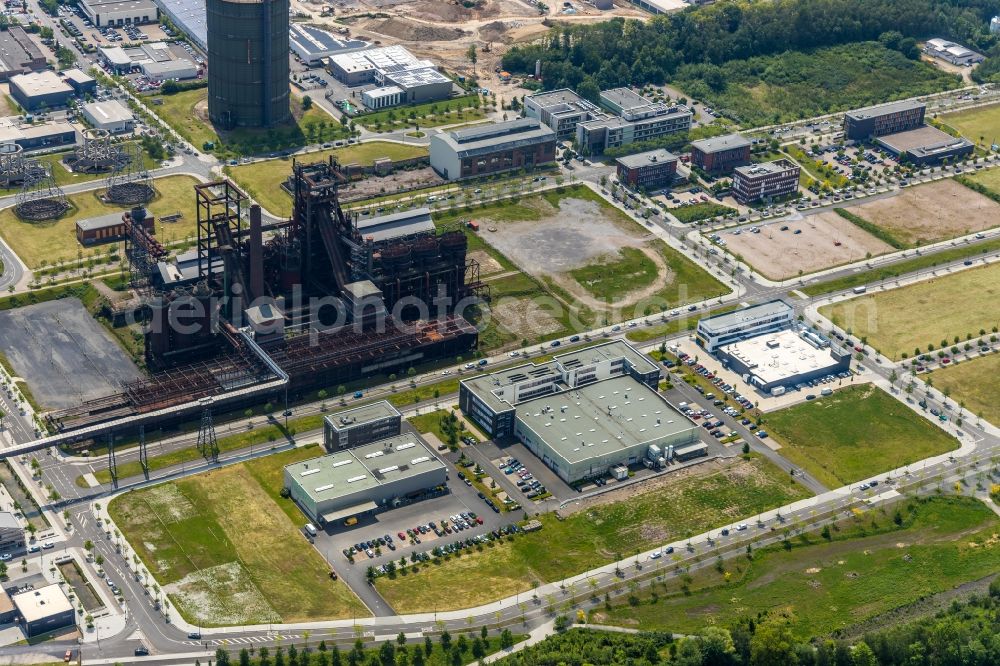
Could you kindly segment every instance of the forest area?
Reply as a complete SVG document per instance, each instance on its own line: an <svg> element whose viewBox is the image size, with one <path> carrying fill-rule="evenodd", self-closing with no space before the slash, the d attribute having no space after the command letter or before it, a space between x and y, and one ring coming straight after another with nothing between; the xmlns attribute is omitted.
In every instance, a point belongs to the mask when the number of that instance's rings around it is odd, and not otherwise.
<svg viewBox="0 0 1000 666"><path fill-rule="evenodd" d="M647 632L635 634L611 633L575 627L496 662L503 666L616 666L623 664L642 666L665 664L672 666L994 666L1000 662L1000 582L994 579L986 595L972 597L965 603L955 601L946 609L923 619L867 634L855 641L824 639L802 642L795 640L788 626L788 618L780 613L745 619L730 627L710 626L698 634L676 639L665 633Z"/></svg>
<svg viewBox="0 0 1000 666"><path fill-rule="evenodd" d="M989 19L1000 12L1000 0L781 0L763 3L725 1L643 21L618 19L587 25L555 25L542 41L513 47L502 60L507 71L532 74L536 59L540 61L544 89L570 87L589 99L597 99L598 91L623 85L674 84L687 93L715 106L745 126L782 121L954 87L958 79L920 61L916 42L932 37L949 38L986 53L990 57L974 74L982 80L1000 79L1000 41L988 31Z"/></svg>

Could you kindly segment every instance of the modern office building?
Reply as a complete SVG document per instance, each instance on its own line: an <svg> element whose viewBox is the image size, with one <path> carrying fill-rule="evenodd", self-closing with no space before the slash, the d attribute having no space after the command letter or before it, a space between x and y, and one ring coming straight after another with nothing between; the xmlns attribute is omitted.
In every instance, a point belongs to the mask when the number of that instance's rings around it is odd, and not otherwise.
<svg viewBox="0 0 1000 666"><path fill-rule="evenodd" d="M527 364L465 380L460 383L459 403L462 411L494 439L512 437L520 441L567 483L605 475L614 467L639 463L654 445L664 451L694 443L698 438L697 427L663 400L656 390L660 369L649 358L624 341L615 341L582 350L560 355L544 364Z"/></svg>
<svg viewBox="0 0 1000 666"><path fill-rule="evenodd" d="M332 526L339 521L373 513L446 492L447 468L416 433L407 433L289 465L284 468L285 487L289 489L292 498L309 518L319 527Z"/></svg>
<svg viewBox="0 0 1000 666"><path fill-rule="evenodd" d="M736 133L694 141L691 144L691 166L699 168L712 175L728 175L737 167L750 163L751 141Z"/></svg>
<svg viewBox="0 0 1000 666"><path fill-rule="evenodd" d="M22 27L15 25L10 25L6 30L0 31L0 80L5 81L11 76L45 69L48 65L47 59L39 47Z"/></svg>
<svg viewBox="0 0 1000 666"><path fill-rule="evenodd" d="M157 5L151 0L81 0L80 5L84 12L93 23L95 27L119 26L155 23L159 22L159 11Z"/></svg>
<svg viewBox="0 0 1000 666"><path fill-rule="evenodd" d="M430 164L440 176L451 180L519 169L532 169L537 166L555 161L556 134L535 118L521 118L515 120L450 131L433 135L430 144Z"/></svg>
<svg viewBox="0 0 1000 666"><path fill-rule="evenodd" d="M26 152L41 150L62 146L73 145L77 142L77 132L71 124L64 122L55 122L39 124L21 124L9 119L0 119L0 143L16 143Z"/></svg>
<svg viewBox="0 0 1000 666"><path fill-rule="evenodd" d="M740 203L744 205L763 200L770 200L795 194L798 190L800 167L789 159L780 159L774 161L737 167L734 171L732 191L735 199Z"/></svg>
<svg viewBox="0 0 1000 666"><path fill-rule="evenodd" d="M74 95L74 89L61 77L51 70L26 74L18 74L9 78L9 89L11 97L25 110L34 111L42 108L51 109L63 107Z"/></svg>
<svg viewBox="0 0 1000 666"><path fill-rule="evenodd" d="M593 119L597 115L605 115L596 104L584 99L568 88L532 94L524 97L524 110L526 116L537 119L555 132L559 140L573 140L576 136L577 124Z"/></svg>
<svg viewBox="0 0 1000 666"><path fill-rule="evenodd" d="M600 93L600 107L568 89L563 89L531 95L525 98L525 114L542 122L555 131L559 139L575 140L584 154L598 154L608 149L643 141L649 141L665 135L690 129L693 115L686 107L653 102L628 88L616 88Z"/></svg>
<svg viewBox="0 0 1000 666"><path fill-rule="evenodd" d="M904 100L848 111L844 116L844 135L847 140L862 141L885 135L907 131L921 127L924 123L926 104L915 100Z"/></svg>
<svg viewBox="0 0 1000 666"><path fill-rule="evenodd" d="M333 452L344 448L355 447L400 434L402 421L401 414L387 401L377 402L332 413L324 418L324 442L327 450Z"/></svg>
<svg viewBox="0 0 1000 666"><path fill-rule="evenodd" d="M125 74L136 71L140 71L152 80L176 79L180 80L194 78L199 74L200 68L191 58L191 56L178 45L167 42L149 42L133 47L109 47L100 49L100 59L116 73Z"/></svg>
<svg viewBox="0 0 1000 666"><path fill-rule="evenodd" d="M725 367L741 376L750 385L765 393L779 393L784 389L849 370L851 355L849 351L833 347L829 340L805 329L798 331L789 328L724 345L715 353Z"/></svg>
<svg viewBox="0 0 1000 666"><path fill-rule="evenodd" d="M135 118L131 110L116 100L111 100L102 102L93 102L82 106L82 114L89 124L96 128L106 130L113 134L124 133L133 131L135 123Z"/></svg>
<svg viewBox="0 0 1000 666"><path fill-rule="evenodd" d="M0 512L0 553L4 553L13 554L25 551L25 530L19 519L12 512Z"/></svg>
<svg viewBox="0 0 1000 666"><path fill-rule="evenodd" d="M585 154L599 154L608 149L637 142L650 141L669 134L688 131L691 127L693 114L687 107L680 105L668 105L650 100L627 88L623 87L601 92L600 96L601 106L615 115L600 113L592 114L592 119L578 123L576 131L576 143Z"/></svg>
<svg viewBox="0 0 1000 666"><path fill-rule="evenodd" d="M208 0L206 5L208 48L208 108L211 121L223 128L248 127L269 127L287 122L290 117L289 94L289 0Z"/></svg>
<svg viewBox="0 0 1000 666"><path fill-rule="evenodd" d="M713 316L699 320L696 331L696 343L710 353L714 353L721 346L754 337L784 330L791 327L795 320L794 309L783 301L778 299L738 310Z"/></svg>
<svg viewBox="0 0 1000 666"><path fill-rule="evenodd" d="M336 54L360 50L370 46L367 42L355 39L341 39L328 32L317 27L301 23L291 23L290 28L289 44L292 50L305 64L311 67L323 65L328 58Z"/></svg>
<svg viewBox="0 0 1000 666"><path fill-rule="evenodd" d="M958 66L970 66L981 62L986 58L983 55L954 42L938 38L928 39L923 48L924 53L936 58Z"/></svg>
<svg viewBox="0 0 1000 666"><path fill-rule="evenodd" d="M60 73L68 84L73 88L76 95L82 97L89 94L91 95L96 94L97 88L97 84L96 79L77 68L63 69Z"/></svg>
<svg viewBox="0 0 1000 666"><path fill-rule="evenodd" d="M898 159L920 166L937 164L946 159L952 161L964 158L972 154L975 148L972 142L962 137L954 137L932 126L926 125L914 129L875 138L874 143L885 149Z"/></svg>
<svg viewBox="0 0 1000 666"><path fill-rule="evenodd" d="M376 89L362 92L362 101L371 109L387 108L391 106L449 99L454 88L453 81L439 71L432 61L418 58L402 46L395 46L358 50L335 54L328 59L328 68L334 78L351 87L375 84Z"/></svg>
<svg viewBox="0 0 1000 666"><path fill-rule="evenodd" d="M373 110L377 110L394 107L402 104L405 97L404 91L400 88L396 86L386 86L362 91L362 103L368 109Z"/></svg>
<svg viewBox="0 0 1000 666"><path fill-rule="evenodd" d="M12 600L15 607L21 628L28 637L33 637L62 628L73 626L75 622L75 609L61 588L58 584L52 584L37 589L29 590L13 595Z"/></svg>
<svg viewBox="0 0 1000 666"><path fill-rule="evenodd" d="M618 182L632 189L639 189L654 190L668 186L676 177L678 158L665 150L660 149L635 154L623 157L616 160Z"/></svg>

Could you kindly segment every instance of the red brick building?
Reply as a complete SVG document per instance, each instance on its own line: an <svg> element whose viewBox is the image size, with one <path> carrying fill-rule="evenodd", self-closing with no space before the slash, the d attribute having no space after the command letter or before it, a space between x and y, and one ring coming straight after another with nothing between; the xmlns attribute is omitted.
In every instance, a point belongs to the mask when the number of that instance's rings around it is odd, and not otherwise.
<svg viewBox="0 0 1000 666"><path fill-rule="evenodd" d="M515 120L437 134L432 137L430 145L430 165L443 177L452 180L520 169L530 170L537 166L555 161L556 133L535 118L523 118Z"/></svg>
<svg viewBox="0 0 1000 666"><path fill-rule="evenodd" d="M737 133L691 142L691 164L713 175L725 175L731 173L735 168L750 163L751 142Z"/></svg>
<svg viewBox="0 0 1000 666"><path fill-rule="evenodd" d="M617 170L617 177L620 183L632 189L640 189L653 190L662 188L669 185L675 178L677 170L677 157L665 150L660 149L640 153L623 157L616 160Z"/></svg>

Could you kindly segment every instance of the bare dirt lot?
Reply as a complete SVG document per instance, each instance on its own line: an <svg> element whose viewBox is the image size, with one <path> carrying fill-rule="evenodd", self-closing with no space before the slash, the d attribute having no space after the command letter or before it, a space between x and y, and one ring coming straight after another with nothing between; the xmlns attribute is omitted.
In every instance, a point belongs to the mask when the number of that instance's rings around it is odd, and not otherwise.
<svg viewBox="0 0 1000 666"><path fill-rule="evenodd" d="M421 57L432 59L449 70L466 75L473 75L473 67L466 55L470 44L475 43L480 47L476 73L481 84L498 90L500 95L521 94L525 91L501 83L494 71L503 55L512 44L537 38L548 30L546 23L556 18L561 22L572 23L604 21L614 16L649 18L647 13L623 0L618 0L612 10L602 11L587 3L574 3L574 14L559 14L562 6L553 6L554 15L541 15L536 7L525 0L486 0L471 8L460 3L443 0L340 0L334 15L323 15L320 10L327 4L316 0L292 0L292 11L307 15L312 23L338 29L348 26L351 36L387 45L400 43Z"/></svg>
<svg viewBox="0 0 1000 666"><path fill-rule="evenodd" d="M897 195L850 208L851 212L885 229L902 242L914 246L974 233L1000 225L1000 205L988 198L949 178L932 183L909 188Z"/></svg>
<svg viewBox="0 0 1000 666"><path fill-rule="evenodd" d="M674 276L660 255L648 247L654 236L645 233L638 225L612 217L599 203L567 197L560 200L559 210L540 200L532 204L541 214L540 219L491 221L488 226L497 230L484 237L487 241L528 273L536 277L548 277L589 307L602 308L609 304L597 298L568 273L572 270L616 258L622 248L638 248L657 266L657 276L651 283L635 285L636 289L620 294L615 306L627 306L649 296L670 283ZM566 220L573 220L573 225L567 225Z"/></svg>
<svg viewBox="0 0 1000 666"><path fill-rule="evenodd" d="M353 181L341 190L341 201L347 203L390 194L409 188L427 187L445 183L444 179L439 177L430 166L418 169L402 169L385 176L368 176L360 180Z"/></svg>
<svg viewBox="0 0 1000 666"><path fill-rule="evenodd" d="M869 253L874 256L893 251L891 246L831 211L810 215L796 215L762 226L760 233L750 233L743 226L740 235L722 234L731 253L740 255L758 271L769 279L780 280L797 276L864 259ZM783 225L789 228L785 231L780 230Z"/></svg>
<svg viewBox="0 0 1000 666"><path fill-rule="evenodd" d="M492 307L492 312L498 323L508 331L523 337L543 337L559 331L562 325L552 314L531 299L527 298L517 298L515 299L503 299Z"/></svg>

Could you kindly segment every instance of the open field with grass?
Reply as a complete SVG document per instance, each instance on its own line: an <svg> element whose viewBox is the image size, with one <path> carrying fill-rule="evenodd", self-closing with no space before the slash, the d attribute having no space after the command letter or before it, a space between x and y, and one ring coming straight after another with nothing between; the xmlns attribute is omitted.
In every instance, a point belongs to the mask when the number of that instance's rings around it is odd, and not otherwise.
<svg viewBox="0 0 1000 666"><path fill-rule="evenodd" d="M712 202L702 202L696 204L668 208L667 212L674 216L680 223L690 223L736 212L733 208Z"/></svg>
<svg viewBox="0 0 1000 666"><path fill-rule="evenodd" d="M469 95L457 98L378 111L357 116L353 121L373 131L390 131L416 125L422 128L471 122L485 118L482 99L477 95Z"/></svg>
<svg viewBox="0 0 1000 666"><path fill-rule="evenodd" d="M544 526L540 531L522 535L478 552L436 564L423 565L418 573L377 578L376 587L398 613L450 609L473 606L514 593L530 590L532 582L554 581L615 560L656 544L678 539L808 496L808 492L790 481L784 472L762 458L754 457L747 461L740 458L726 462L709 462L687 471L666 475L590 502L561 521L553 513L539 516ZM559 557L552 557L552 544L559 544Z"/></svg>
<svg viewBox="0 0 1000 666"><path fill-rule="evenodd" d="M75 260L81 257L96 256L107 252L107 245L84 249L76 239L75 224L77 220L100 216L119 211L123 212L131 207L104 204L98 197L101 189L68 196L72 209L59 220L35 223L22 221L16 215L12 207L0 211L0 234L20 258L31 268L37 268L53 262ZM192 186L198 182L191 177L178 175L153 180L157 195L147 208L156 217L180 212L183 218L173 223L156 223L156 234L161 243L168 243L196 234L195 202Z"/></svg>
<svg viewBox="0 0 1000 666"><path fill-rule="evenodd" d="M278 497L283 466L321 453L317 447L306 447L123 494L109 504L109 514L187 621L205 626L283 621L289 622L368 615L366 609L342 581L330 581L326 563L298 532L306 518L293 519L279 503L292 503Z"/></svg>
<svg viewBox="0 0 1000 666"><path fill-rule="evenodd" d="M815 296L850 289L854 287L899 277L917 271L923 270L947 263L967 258L975 259L1000 250L1000 239L992 239L983 242L959 246L930 254L918 256L900 261L888 266L858 272L843 277L808 285L799 289L810 296Z"/></svg>
<svg viewBox="0 0 1000 666"><path fill-rule="evenodd" d="M913 462L958 448L958 441L872 384L843 387L828 396L766 414L765 428L774 440L782 445L781 455L805 469L830 488L840 487Z"/></svg>
<svg viewBox="0 0 1000 666"><path fill-rule="evenodd" d="M172 95L157 95L140 97L146 105L200 151L206 143L213 143L217 147L211 151L222 156L260 154L275 150L346 138L350 133L339 121L314 104L309 110L303 110L301 98L292 95L290 105L294 121L286 125L265 130L241 128L230 131L218 131L208 119L207 88L179 92Z"/></svg>
<svg viewBox="0 0 1000 666"><path fill-rule="evenodd" d="M984 169L968 175L964 174L956 177L956 181L964 183L970 183L981 186L994 195L994 199L1000 196L1000 168L991 168L989 169Z"/></svg>
<svg viewBox="0 0 1000 666"><path fill-rule="evenodd" d="M654 237L642 226L587 187L576 185L475 208L460 208L435 217L441 224L453 219L473 219L480 223L482 238L524 272L544 283L562 304L576 309L583 320L614 310L628 318L689 302L720 295L726 288L698 266ZM575 220L573 225L565 225L567 219Z"/></svg>
<svg viewBox="0 0 1000 666"><path fill-rule="evenodd" d="M292 209L292 198L280 186L291 173L292 167L292 157L283 157L275 159L237 166L226 167L224 171L254 199L268 211L275 215L282 216L290 216ZM295 159L300 162L313 162L324 161L331 155L344 165L355 163L363 165L372 165L376 159L386 157L395 161L425 156L428 152L426 147L384 142L367 142L336 149L331 149L296 155Z"/></svg>
<svg viewBox="0 0 1000 666"><path fill-rule="evenodd" d="M916 247L947 239L970 234L1000 225L1000 204L950 178L931 183L908 187L897 195L843 208L846 212L855 215L885 231L888 239L897 239L899 248Z"/></svg>
<svg viewBox="0 0 1000 666"><path fill-rule="evenodd" d="M689 579L668 575L666 583L655 586L656 598L644 590L635 606L624 604L591 612L590 621L642 629L694 632L712 624L727 626L743 617L755 617L760 613L790 611L792 633L802 639L826 635L838 629L845 629L894 609L995 572L1000 566L1000 521L985 505L971 498L944 497L898 504L886 510L868 510L831 528L830 542L815 533L791 540L791 551L776 546L757 551L751 563L743 558L725 563L731 578L727 583L716 569L698 571ZM896 526L893 517L898 509L902 525ZM687 579L689 595L681 589Z"/></svg>
<svg viewBox="0 0 1000 666"><path fill-rule="evenodd" d="M927 63L910 59L898 51L889 49L877 42L856 42L804 51L790 50L782 53L729 61L724 68L699 64L690 64L679 67L672 83L691 96L701 100L746 127L793 121L839 110L859 107L959 87L961 79L956 75L943 72Z"/></svg>
<svg viewBox="0 0 1000 666"><path fill-rule="evenodd" d="M989 105L939 116L939 120L956 130L966 138L975 143L988 148L990 144L1000 138L1000 104Z"/></svg>
<svg viewBox="0 0 1000 666"><path fill-rule="evenodd" d="M270 448L274 443L287 444L286 434L303 433L322 428L324 415L317 414L289 420L287 432L282 425L273 424L236 434L219 437L217 441L220 453L224 453L247 448L258 445ZM168 453L156 454L157 447L155 443L150 443L149 469L154 471L185 463L199 461L203 462L204 458L195 446L170 450ZM123 478L142 475L142 469L138 461L130 461L117 465L118 477ZM94 472L95 478L101 483L111 483L111 476L107 469L102 468Z"/></svg>
<svg viewBox="0 0 1000 666"><path fill-rule="evenodd" d="M904 354L916 354L916 349L926 351L953 344L957 335L963 342L968 335L976 336L981 329L990 330L1000 319L1000 264L991 264L933 278L904 287L851 299L820 308L820 313L858 337L863 337L884 355L897 360Z"/></svg>
<svg viewBox="0 0 1000 666"><path fill-rule="evenodd" d="M978 416L995 425L1000 425L1000 384L994 379L1000 376L1000 355L992 354L986 356L955 364L943 369L936 369L931 376L935 388L941 391L945 390L950 391L950 397L960 403L964 403L966 409L971 413Z"/></svg>

